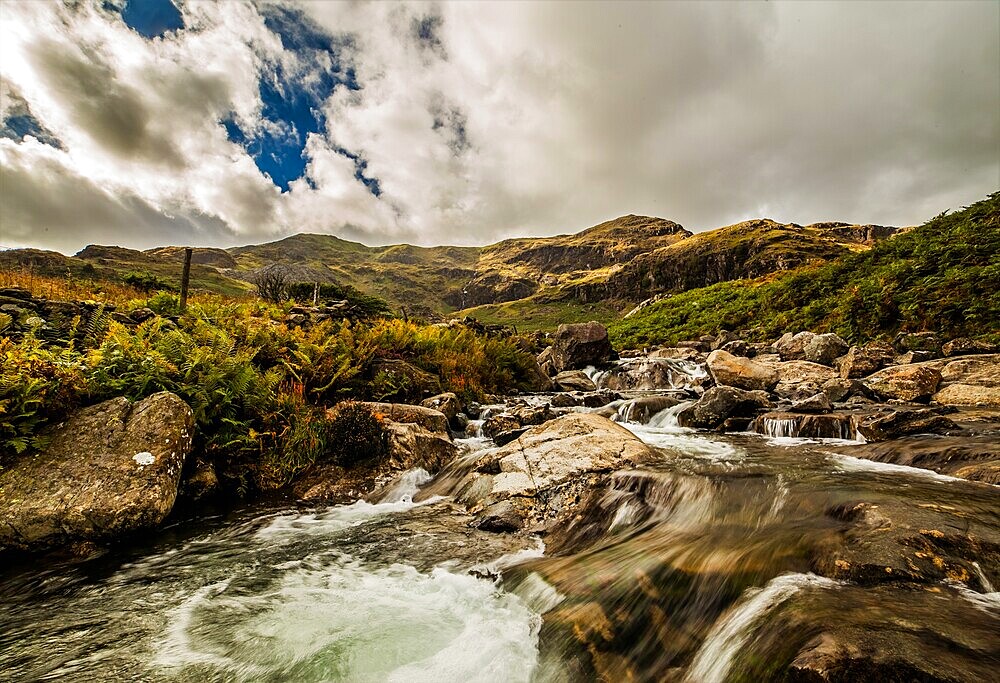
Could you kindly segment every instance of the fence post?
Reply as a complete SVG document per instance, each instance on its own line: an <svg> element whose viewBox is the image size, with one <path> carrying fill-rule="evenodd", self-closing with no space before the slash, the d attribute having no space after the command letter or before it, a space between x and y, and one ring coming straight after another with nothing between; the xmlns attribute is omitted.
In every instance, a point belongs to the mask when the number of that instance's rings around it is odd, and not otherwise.
<svg viewBox="0 0 1000 683"><path fill-rule="evenodd" d="M179 312L183 315L186 311L189 286L191 262L193 250L189 247L185 248L183 271L182 272Z"/></svg>

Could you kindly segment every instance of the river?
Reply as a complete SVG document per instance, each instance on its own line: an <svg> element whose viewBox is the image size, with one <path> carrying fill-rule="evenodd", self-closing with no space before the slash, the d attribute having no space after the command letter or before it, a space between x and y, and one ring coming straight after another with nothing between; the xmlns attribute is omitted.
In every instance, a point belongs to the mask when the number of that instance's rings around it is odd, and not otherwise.
<svg viewBox="0 0 1000 683"><path fill-rule="evenodd" d="M816 574L827 549L841 547L859 501L898 528L904 519L946 534L958 518L981 539L1000 531L998 488L912 468L886 465L834 452L838 442L760 436L703 434L679 429L671 408L644 425L626 425L663 457L639 469L616 472L570 523L542 540L471 530L466 513L450 501L448 470L435 481L421 470L408 472L379 500L316 510L283 505L242 509L206 519L186 519L87 561L21 564L0 569L0 676L3 680L278 681L503 681L656 680L707 682L778 679L794 658L849 647L883 657L922 658L941 680L988 680L1000 668L1000 593L996 592L995 558L970 572L923 583ZM860 536L855 558L879 557L882 536ZM466 440L466 451L490 447L484 440Z"/></svg>

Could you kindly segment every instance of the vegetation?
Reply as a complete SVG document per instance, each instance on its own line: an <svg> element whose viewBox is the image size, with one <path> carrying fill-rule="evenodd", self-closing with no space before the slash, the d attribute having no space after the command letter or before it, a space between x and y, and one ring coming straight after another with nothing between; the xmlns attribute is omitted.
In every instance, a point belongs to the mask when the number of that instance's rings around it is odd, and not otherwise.
<svg viewBox="0 0 1000 683"><path fill-rule="evenodd" d="M916 229L876 244L869 250L850 254L827 263L753 280L737 280L686 291L661 299L611 326L612 341L622 349L689 339L724 328L746 330L749 338L763 340L790 330L832 331L855 343L890 336L899 331L936 330L946 337L969 336L996 336L1000 331L1000 192L954 214L942 214Z"/></svg>
<svg viewBox="0 0 1000 683"><path fill-rule="evenodd" d="M466 328L435 327L391 319L359 321L329 319L305 327L287 322L288 305L238 301L203 295L189 302L188 313L175 321L157 315L137 325L114 321L101 306L87 320L78 315L59 335L42 337L29 328L15 335L0 330L0 462L45 445L38 439L42 428L76 408L121 395L136 400L165 389L179 394L192 408L197 426L195 450L215 463L222 478L239 490L278 488L319 457L356 458L349 452L337 453L344 443L346 410L329 415L326 410L347 398L372 399L373 367L380 359L400 360L440 377L441 386L470 400L528 385L535 360L520 348L518 340L480 336ZM120 289L125 298L112 301L122 313L145 307L171 313L176 296L162 291L146 298L131 296L139 290ZM30 284L7 273L2 283L23 286ZM35 279L37 293L54 289L50 282Z"/></svg>

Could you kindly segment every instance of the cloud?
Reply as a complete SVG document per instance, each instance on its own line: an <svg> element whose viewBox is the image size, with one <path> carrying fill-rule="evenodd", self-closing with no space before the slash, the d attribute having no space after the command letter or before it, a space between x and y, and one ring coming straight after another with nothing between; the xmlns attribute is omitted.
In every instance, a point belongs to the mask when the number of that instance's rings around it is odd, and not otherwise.
<svg viewBox="0 0 1000 683"><path fill-rule="evenodd" d="M0 242L76 249L93 240L139 246L187 241L223 245L258 241L300 231L328 232L373 243L482 243L513 235L566 233L624 213L660 214L697 231L761 215L800 222L831 219L907 225L973 201L1000 187L1000 5L993 3L355 3L186 3L177 30L136 32L111 4L8 3L0 20L0 67L6 111L29 112L39 134L1 138ZM81 210L60 198L44 202L45 192L64 192Z"/></svg>

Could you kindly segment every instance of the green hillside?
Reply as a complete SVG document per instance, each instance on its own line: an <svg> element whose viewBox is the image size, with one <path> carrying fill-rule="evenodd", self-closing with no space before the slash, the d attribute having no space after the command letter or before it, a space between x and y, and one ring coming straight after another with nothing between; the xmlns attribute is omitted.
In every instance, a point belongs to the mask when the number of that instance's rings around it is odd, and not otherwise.
<svg viewBox="0 0 1000 683"><path fill-rule="evenodd" d="M803 267L786 274L774 274L751 280L735 280L689 290L662 298L614 324L610 330L616 345L623 348L673 342L724 329L746 329L752 338L763 339L796 330L833 331L854 342L892 335L899 331L937 330L946 336L996 336L1000 331L1000 192L949 216L943 214L910 231L876 243L871 249L843 256L821 265Z"/></svg>

